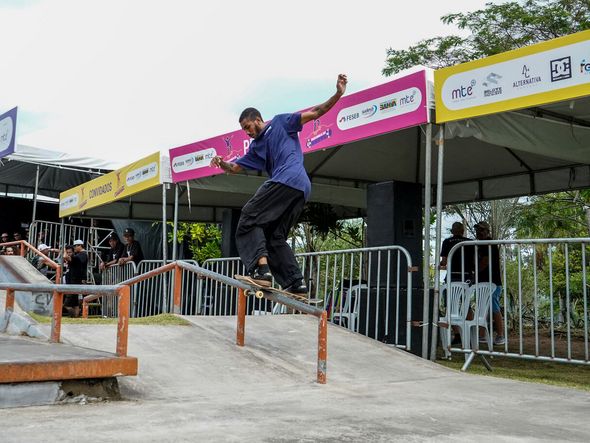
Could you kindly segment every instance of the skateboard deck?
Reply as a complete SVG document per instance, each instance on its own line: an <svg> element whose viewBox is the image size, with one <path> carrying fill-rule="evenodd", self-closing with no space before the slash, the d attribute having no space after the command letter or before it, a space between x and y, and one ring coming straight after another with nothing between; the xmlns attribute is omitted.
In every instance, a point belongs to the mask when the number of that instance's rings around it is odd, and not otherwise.
<svg viewBox="0 0 590 443"><path fill-rule="evenodd" d="M271 286L264 286L254 281L251 277L238 274L234 276L235 279L241 281L250 285L257 290L253 291L246 291L246 295L254 294L258 298L262 298L264 292L279 294L296 300L308 304L316 304L321 303L324 299L308 299L306 295L300 294L296 294L292 293L282 290L274 288Z"/></svg>

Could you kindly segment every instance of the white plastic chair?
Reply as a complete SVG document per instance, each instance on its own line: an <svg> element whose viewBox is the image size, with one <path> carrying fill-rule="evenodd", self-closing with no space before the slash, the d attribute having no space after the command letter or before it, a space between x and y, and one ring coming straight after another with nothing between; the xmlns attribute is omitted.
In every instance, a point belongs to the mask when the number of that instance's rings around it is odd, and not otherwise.
<svg viewBox="0 0 590 443"><path fill-rule="evenodd" d="M359 312L361 293L362 290L368 290L368 286L365 284L358 284L350 287L346 295L346 299L343 307L342 308L342 313L339 311L334 313L332 317L332 322L335 324L341 325L357 333L358 324L357 324ZM336 309L335 305L334 309Z"/></svg>
<svg viewBox="0 0 590 443"><path fill-rule="evenodd" d="M469 336L468 329L466 329L466 318L469 308L469 284L462 282L450 282L450 300L448 300L447 315L439 318L439 322L447 323L449 328L453 326L457 327L461 336L462 344L464 348L468 345ZM446 359L450 357L448 337L448 330L441 330L439 335ZM448 285L442 285L441 298L447 300L447 293Z"/></svg>
<svg viewBox="0 0 590 443"><path fill-rule="evenodd" d="M470 287L470 300L472 296L476 301L475 311L473 320L468 320L464 323L471 338L471 349L479 349L479 334L478 327L485 329L485 338L487 342L489 350L493 352L493 343L488 321L491 309L492 295L496 289L496 285L490 282L481 282Z"/></svg>

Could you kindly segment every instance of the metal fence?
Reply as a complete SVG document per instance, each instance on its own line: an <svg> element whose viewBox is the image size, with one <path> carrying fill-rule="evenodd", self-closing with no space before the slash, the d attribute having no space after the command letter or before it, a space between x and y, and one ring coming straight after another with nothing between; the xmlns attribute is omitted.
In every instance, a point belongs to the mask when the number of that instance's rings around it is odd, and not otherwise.
<svg viewBox="0 0 590 443"><path fill-rule="evenodd" d="M561 239L535 239L468 241L457 244L450 250L447 262L462 270L448 275L442 288L441 309L446 309L445 315L439 319L465 335L464 345L448 345L448 350L470 354L465 370L475 355L492 355L534 360L582 364L589 365L588 265L590 238L565 238ZM460 312L452 304L451 294L458 289L457 280L468 280L465 293L461 295L466 308L457 316L450 311ZM501 318L494 318L493 297L488 301L488 294L497 291ZM441 333L446 335L442 342L451 343L452 329L446 327ZM495 259L499 265L498 273L493 276ZM505 338L494 343L494 334ZM486 261L493 265L483 269ZM496 323L503 322L501 330Z"/></svg>
<svg viewBox="0 0 590 443"><path fill-rule="evenodd" d="M320 307L327 311L329 321L359 333L402 348L409 348L409 340L411 328L412 261L408 251L398 245L387 247L366 248L298 254L296 256L310 291L308 297L312 299L321 299ZM204 279L198 287L197 298L197 313L203 315L235 315L237 291L225 284ZM206 260L202 266L207 269L228 276L246 273L238 257ZM268 315L286 313L285 309L269 301L249 297L247 301L247 315Z"/></svg>
<svg viewBox="0 0 590 443"><path fill-rule="evenodd" d="M173 292L174 272L161 274L132 286L131 301L131 317L143 317L171 312L173 304ZM138 275L144 274L165 264L162 260L144 260L137 264L130 262L123 265L115 265L105 269L102 275L103 284L113 285L120 283ZM194 315L196 311L195 297L198 278L194 273L184 272L182 276L182 285L181 300L182 304L181 315ZM104 297L101 301L101 315L108 317L117 317L117 306L116 301L110 297ZM195 260L183 260L184 262L197 265Z"/></svg>
<svg viewBox="0 0 590 443"><path fill-rule="evenodd" d="M90 227L68 224L64 224L63 240L61 236L61 223L36 220L32 222L29 229L29 242L36 247L42 242L52 248L73 244L74 240L82 240L86 246L87 251L89 258L89 264L87 281L94 283L93 268L98 266L103 253L109 250L109 246L106 238L113 230L104 228Z"/></svg>

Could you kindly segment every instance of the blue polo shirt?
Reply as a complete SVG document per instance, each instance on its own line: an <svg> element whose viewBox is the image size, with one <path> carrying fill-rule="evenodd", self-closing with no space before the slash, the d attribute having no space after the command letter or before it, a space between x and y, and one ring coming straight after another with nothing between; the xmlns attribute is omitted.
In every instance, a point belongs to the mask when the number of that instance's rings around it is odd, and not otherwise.
<svg viewBox="0 0 590 443"><path fill-rule="evenodd" d="M298 132L302 129L300 113L294 114L279 114L272 119L257 138L251 141L247 154L235 161L243 168L261 171L265 170L269 177L269 181L283 184L303 192L307 202L311 189L311 184L303 164L303 155L299 141Z"/></svg>

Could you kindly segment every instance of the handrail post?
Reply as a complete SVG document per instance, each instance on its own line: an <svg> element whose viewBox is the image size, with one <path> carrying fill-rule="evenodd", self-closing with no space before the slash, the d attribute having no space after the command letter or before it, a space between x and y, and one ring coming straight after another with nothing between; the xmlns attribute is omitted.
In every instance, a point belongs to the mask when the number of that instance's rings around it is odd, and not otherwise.
<svg viewBox="0 0 590 443"><path fill-rule="evenodd" d="M130 306L130 286L122 286L118 291L118 315L117 340L116 353L118 357L127 357L128 332L128 326Z"/></svg>
<svg viewBox="0 0 590 443"><path fill-rule="evenodd" d="M181 300L182 278L182 269L177 264L174 269L174 302L173 300L174 306L173 311L176 315L181 313Z"/></svg>
<svg viewBox="0 0 590 443"><path fill-rule="evenodd" d="M6 292L6 298L5 311L14 311L15 296L15 292L14 289L7 289Z"/></svg>
<svg viewBox="0 0 590 443"><path fill-rule="evenodd" d="M88 304L89 303L84 300L83 299L82 306L82 318L87 319L88 319L89 311Z"/></svg>
<svg viewBox="0 0 590 443"><path fill-rule="evenodd" d="M63 293L54 290L53 295L53 314L51 326L51 342L58 343L60 342L61 324L62 319L63 297L64 297Z"/></svg>
<svg viewBox="0 0 590 443"><path fill-rule="evenodd" d="M238 292L237 313L237 333L236 344L239 346L244 346L245 324L246 302L246 297L243 289L240 288Z"/></svg>
<svg viewBox="0 0 590 443"><path fill-rule="evenodd" d="M27 243L23 240L20 240L20 255L21 257L25 257L26 253L26 248L25 243Z"/></svg>
<svg viewBox="0 0 590 443"><path fill-rule="evenodd" d="M324 310L319 318L318 337L318 353L317 376L317 382L321 384L326 384L327 360L327 312Z"/></svg>

